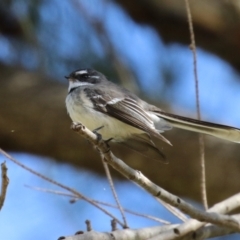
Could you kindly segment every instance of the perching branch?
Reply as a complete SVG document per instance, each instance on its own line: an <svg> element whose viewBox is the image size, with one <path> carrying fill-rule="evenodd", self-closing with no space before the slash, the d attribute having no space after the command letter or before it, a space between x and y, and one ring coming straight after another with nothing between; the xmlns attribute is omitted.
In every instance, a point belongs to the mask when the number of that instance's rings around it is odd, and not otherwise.
<svg viewBox="0 0 240 240"><path fill-rule="evenodd" d="M114 156L109 147L103 140L98 138L94 133L81 124L77 123L73 123L71 128L79 134L83 136L95 146L104 157L107 162L115 169L129 179L133 181L142 187L148 192L154 196L166 202L171 205L176 207L193 218L198 220L202 222L207 222L221 226L227 227L237 232L240 232L239 222L235 219L230 216L215 213L211 211L205 212L197 209L183 200L176 196L170 193L153 183L140 172L135 170L131 168L127 165L121 160ZM240 194L239 196L238 206L240 206Z"/></svg>

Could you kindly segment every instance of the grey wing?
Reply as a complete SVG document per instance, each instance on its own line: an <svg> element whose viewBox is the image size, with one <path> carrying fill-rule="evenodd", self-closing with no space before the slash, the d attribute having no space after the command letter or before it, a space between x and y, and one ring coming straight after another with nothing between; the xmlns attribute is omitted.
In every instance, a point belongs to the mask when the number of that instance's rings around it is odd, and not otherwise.
<svg viewBox="0 0 240 240"><path fill-rule="evenodd" d="M166 164L167 162L163 153L157 148L152 140L150 135L153 135L162 140L170 144L170 142L161 135L158 131L154 129L154 124L152 120L149 116L137 103L134 99L122 97L118 97L114 98L110 96L103 96L99 90L98 91L88 88L85 89L86 94L90 97L93 103L95 110L102 112L108 115L124 122L136 128L143 130L146 133L140 134L134 134L129 138L124 140L124 142L119 142L119 144L123 145L138 152L151 159L164 161Z"/></svg>
<svg viewBox="0 0 240 240"><path fill-rule="evenodd" d="M158 138L171 145L171 143L159 133L159 131L155 129L154 123L150 117L147 113L134 99L126 97L113 97L109 95L103 95L100 90L94 90L90 88L85 89L86 94L90 96L93 103L95 109L117 119L138 129L140 129L149 134Z"/></svg>

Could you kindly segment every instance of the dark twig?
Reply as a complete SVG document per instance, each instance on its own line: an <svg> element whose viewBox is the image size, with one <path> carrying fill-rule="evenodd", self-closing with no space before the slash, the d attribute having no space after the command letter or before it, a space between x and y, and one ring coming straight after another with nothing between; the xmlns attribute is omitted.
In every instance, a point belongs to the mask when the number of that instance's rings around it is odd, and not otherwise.
<svg viewBox="0 0 240 240"><path fill-rule="evenodd" d="M117 223L114 218L113 220L112 218L111 223L111 229L112 227L111 231L116 231L117 229Z"/></svg>
<svg viewBox="0 0 240 240"><path fill-rule="evenodd" d="M2 180L1 188L0 203L0 210L1 210L5 200L6 196L7 188L9 183L9 179L7 175L7 169L6 164L4 161L1 165L1 182Z"/></svg>
<svg viewBox="0 0 240 240"><path fill-rule="evenodd" d="M92 229L91 225L91 221L89 220L87 220L85 221L86 225L87 231L91 231Z"/></svg>

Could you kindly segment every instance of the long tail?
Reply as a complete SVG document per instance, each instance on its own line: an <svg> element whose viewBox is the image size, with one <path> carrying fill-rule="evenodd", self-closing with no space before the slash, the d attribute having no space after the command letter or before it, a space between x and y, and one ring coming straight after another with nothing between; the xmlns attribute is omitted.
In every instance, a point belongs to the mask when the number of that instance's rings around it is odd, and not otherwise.
<svg viewBox="0 0 240 240"><path fill-rule="evenodd" d="M184 129L191 131L202 133L210 135L226 140L238 143L240 143L240 129L232 127L219 124L211 123L212 122L201 121L197 120L172 114L161 111L157 111L154 113L161 118L165 119L167 122L171 123L173 127Z"/></svg>

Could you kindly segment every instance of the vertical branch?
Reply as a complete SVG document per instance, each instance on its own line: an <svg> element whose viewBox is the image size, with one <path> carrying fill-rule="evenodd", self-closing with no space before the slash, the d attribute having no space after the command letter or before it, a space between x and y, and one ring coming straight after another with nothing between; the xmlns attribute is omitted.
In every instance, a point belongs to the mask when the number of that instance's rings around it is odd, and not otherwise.
<svg viewBox="0 0 240 240"><path fill-rule="evenodd" d="M193 54L193 67L194 71L195 89L196 101L197 117L200 121L201 117L200 109L199 92L199 83L197 69L197 59L196 46L194 32L192 21L191 11L190 9L189 0L185 0L185 4L186 8L188 21L190 34L191 43L190 48ZM200 155L201 175L200 185L201 191L202 201L205 208L206 209L208 209L207 195L206 188L206 175L205 158L205 154L204 139L202 135L203 134L199 134L199 143Z"/></svg>
<svg viewBox="0 0 240 240"><path fill-rule="evenodd" d="M110 172L109 168L107 163L105 162L104 157L102 154L101 157L104 168L107 178L115 200L123 219L124 225L123 227L125 228L129 228L128 227L126 219L124 212L124 210L121 205L116 192L115 189L114 185Z"/></svg>

